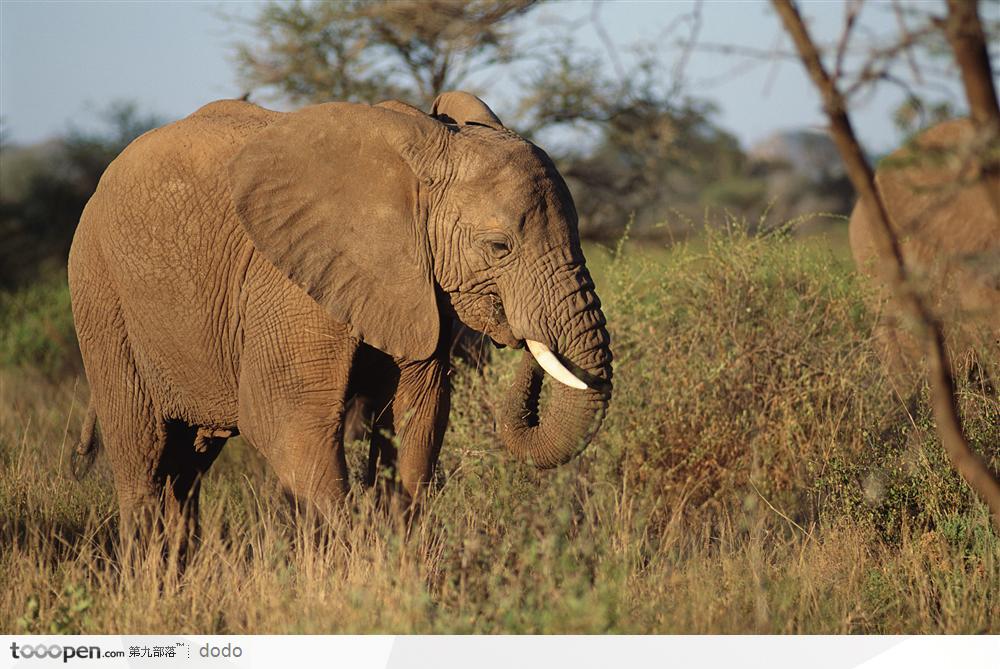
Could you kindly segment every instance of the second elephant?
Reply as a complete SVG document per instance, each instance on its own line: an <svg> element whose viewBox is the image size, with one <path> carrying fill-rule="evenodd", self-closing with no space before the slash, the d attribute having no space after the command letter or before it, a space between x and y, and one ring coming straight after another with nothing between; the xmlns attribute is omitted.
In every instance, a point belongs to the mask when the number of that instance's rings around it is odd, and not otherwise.
<svg viewBox="0 0 1000 669"><path fill-rule="evenodd" d="M974 360L988 379L1000 371L1000 174L982 169L976 132L969 119L955 119L931 127L886 158L876 171L876 181L910 278L925 299L933 314L945 325L946 341L957 363ZM859 202L852 213L849 226L850 246L858 268L876 280L875 301L886 306L874 336L898 393L907 400L915 396L923 348L905 325L903 311L878 280L873 224L863 203Z"/></svg>

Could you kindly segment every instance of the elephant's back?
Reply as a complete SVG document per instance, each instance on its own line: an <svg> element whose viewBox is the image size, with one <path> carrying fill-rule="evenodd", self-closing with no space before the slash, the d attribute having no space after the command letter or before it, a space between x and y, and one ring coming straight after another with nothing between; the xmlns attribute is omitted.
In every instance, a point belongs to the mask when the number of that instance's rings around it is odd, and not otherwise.
<svg viewBox="0 0 1000 669"><path fill-rule="evenodd" d="M124 188L133 188L133 197L143 197L164 202L174 200L179 185L194 178L209 179L225 177L225 166L235 153L254 135L283 115L250 103L237 100L221 100L205 105L187 117L145 133L131 142L109 166L102 178L96 194L108 191L120 191Z"/></svg>
<svg viewBox="0 0 1000 669"><path fill-rule="evenodd" d="M920 136L914 149L904 148L892 155L900 167L889 166L879 170L878 185L886 200L892 203L889 213L897 230L915 242L915 261L926 263L934 256L943 252L954 255L976 254L1000 249L1000 183L996 175L983 174L981 163L971 155L974 132L971 122L966 119L958 119L936 126Z"/></svg>
<svg viewBox="0 0 1000 669"><path fill-rule="evenodd" d="M918 273L927 274L946 270L946 265L961 265L971 271L1000 267L1000 182L996 175L982 175L978 161L969 157L966 147L973 137L973 127L967 119L956 119L935 126L921 135L912 146L902 147L883 160L876 173L876 181L908 266ZM870 265L875 255L873 222L859 201L852 213L849 228L852 253L859 266Z"/></svg>
<svg viewBox="0 0 1000 669"><path fill-rule="evenodd" d="M120 275L121 290L128 292L130 286L171 285L178 301L197 299L204 286L242 254L248 240L238 221L229 194L227 166L233 155L253 136L280 115L242 101L226 100L208 104L188 117L149 132L134 140L108 167L85 214L85 223L94 226L103 254ZM172 299L171 295L161 295L159 301Z"/></svg>
<svg viewBox="0 0 1000 669"><path fill-rule="evenodd" d="M151 211L175 214L173 221L159 220L155 224L181 224L194 218L193 214L210 213L197 210L207 204L206 199L213 198L224 203L228 190L226 166L235 153L251 138L282 115L249 103L235 100L222 100L206 105L187 117L145 133L131 142L106 170L91 201L101 222L104 237L111 239L124 235L143 235L144 231L151 231ZM214 217L218 218L230 213L215 207ZM158 226L154 231L167 232Z"/></svg>
<svg viewBox="0 0 1000 669"><path fill-rule="evenodd" d="M244 102L223 101L207 105L187 118L149 132L132 142L106 171L81 223L81 235L98 248L121 304L122 313L141 374L151 387L163 391L159 400L169 415L197 424L210 424L236 418L235 390L239 367L238 292L253 247L236 218L228 188L227 163L245 142L280 115Z"/></svg>

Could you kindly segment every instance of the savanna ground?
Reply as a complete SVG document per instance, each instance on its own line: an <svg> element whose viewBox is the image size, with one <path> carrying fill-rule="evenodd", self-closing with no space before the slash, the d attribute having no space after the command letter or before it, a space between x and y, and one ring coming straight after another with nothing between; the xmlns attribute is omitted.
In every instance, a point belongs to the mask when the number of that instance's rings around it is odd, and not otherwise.
<svg viewBox="0 0 1000 669"><path fill-rule="evenodd" d="M508 460L493 433L492 403L503 391L520 353L499 352L481 377L469 369L455 369L452 417L440 463L441 481L410 529L358 485L352 508L321 543L301 535L263 458L239 439L232 439L208 477L202 494L203 541L183 578L161 577L157 559L136 570L122 570L114 555L117 515L109 471L102 455L90 476L78 483L68 474L69 454L79 429L88 392L69 355L73 338L64 276L1 300L0 323L0 632L11 633L371 633L975 633L1000 631L1000 544L985 509L951 469L936 439L925 397L909 412L881 371L870 338L875 319L843 248L772 234L756 237L732 227L692 243L656 248L588 249L614 340L615 395L603 429L581 458L555 471L540 472ZM996 466L1000 463L1000 406L995 393L963 381L959 398L972 446ZM365 447L349 446L354 471L360 472Z"/></svg>

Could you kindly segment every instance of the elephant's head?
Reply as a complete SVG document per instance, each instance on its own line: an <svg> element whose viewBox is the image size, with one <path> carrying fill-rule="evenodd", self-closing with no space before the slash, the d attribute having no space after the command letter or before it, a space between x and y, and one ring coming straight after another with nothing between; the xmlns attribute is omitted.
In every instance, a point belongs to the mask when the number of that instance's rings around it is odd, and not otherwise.
<svg viewBox="0 0 1000 669"><path fill-rule="evenodd" d="M332 102L288 114L250 140L229 165L235 209L258 250L338 319L350 325L361 339L393 356L417 360L431 357L439 345L441 315L452 311L466 324L489 335L497 343L528 349L499 418L502 439L513 454L542 468L564 463L585 447L599 426L611 394L611 356L605 320L581 251L574 203L564 182L545 152L507 129L480 99L457 91L439 96L430 116L396 101L374 107ZM541 416L538 407L544 368L557 382Z"/></svg>

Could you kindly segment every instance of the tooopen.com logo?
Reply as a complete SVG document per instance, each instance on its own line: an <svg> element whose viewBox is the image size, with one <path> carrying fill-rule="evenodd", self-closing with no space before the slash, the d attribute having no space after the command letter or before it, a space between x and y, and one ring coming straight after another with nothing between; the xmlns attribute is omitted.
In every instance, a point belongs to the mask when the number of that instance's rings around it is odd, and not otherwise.
<svg viewBox="0 0 1000 669"><path fill-rule="evenodd" d="M29 644L20 645L12 641L10 648L13 659L61 659L65 663L72 659L93 659L125 657L125 650L112 650L104 651L98 646L70 646L38 644L33 645Z"/></svg>

